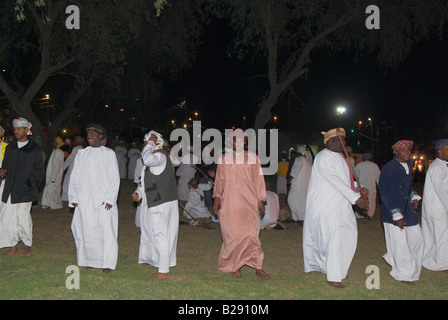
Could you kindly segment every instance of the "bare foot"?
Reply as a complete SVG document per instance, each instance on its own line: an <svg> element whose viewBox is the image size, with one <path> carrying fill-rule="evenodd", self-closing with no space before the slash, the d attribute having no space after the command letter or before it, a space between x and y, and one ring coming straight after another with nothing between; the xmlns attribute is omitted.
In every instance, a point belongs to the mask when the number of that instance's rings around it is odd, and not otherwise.
<svg viewBox="0 0 448 320"><path fill-rule="evenodd" d="M401 283L407 285L416 285L416 282L412 281L398 281Z"/></svg>
<svg viewBox="0 0 448 320"><path fill-rule="evenodd" d="M256 275L262 278L263 279L270 279L270 276L262 269L256 269Z"/></svg>
<svg viewBox="0 0 448 320"><path fill-rule="evenodd" d="M239 268L238 270L232 273L232 277L237 278L241 278L241 276L242 278L241 273Z"/></svg>
<svg viewBox="0 0 448 320"><path fill-rule="evenodd" d="M11 248L8 252L1 254L4 256L11 256L19 253L17 246L18 245L11 247Z"/></svg>
<svg viewBox="0 0 448 320"><path fill-rule="evenodd" d="M145 264L145 268L146 267L150 268L148 267L154 267L150 264Z"/></svg>
<svg viewBox="0 0 448 320"><path fill-rule="evenodd" d="M31 256L31 248L30 246L26 246L25 244L24 249L24 254L22 256L26 257Z"/></svg>
<svg viewBox="0 0 448 320"><path fill-rule="evenodd" d="M341 283L343 282L337 282L327 281L328 284L334 287L344 289L342 288L346 288L347 287L343 284Z"/></svg>
<svg viewBox="0 0 448 320"><path fill-rule="evenodd" d="M111 273L111 269L107 268L104 268L103 271L104 274L108 274Z"/></svg>
<svg viewBox="0 0 448 320"><path fill-rule="evenodd" d="M147 278L154 279L166 279L170 277L170 273L163 273L157 272L157 273L150 275L147 276Z"/></svg>

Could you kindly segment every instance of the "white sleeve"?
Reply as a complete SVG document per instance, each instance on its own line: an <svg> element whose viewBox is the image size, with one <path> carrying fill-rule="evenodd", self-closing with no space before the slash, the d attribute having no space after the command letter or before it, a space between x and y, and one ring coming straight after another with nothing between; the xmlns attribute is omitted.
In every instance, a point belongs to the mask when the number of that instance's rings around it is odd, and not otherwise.
<svg viewBox="0 0 448 320"><path fill-rule="evenodd" d="M158 152L154 153L153 152L155 149L155 145L153 141L149 141L146 145L142 151L142 157L144 165L150 167L156 167L165 166L167 161L166 156L162 152Z"/></svg>

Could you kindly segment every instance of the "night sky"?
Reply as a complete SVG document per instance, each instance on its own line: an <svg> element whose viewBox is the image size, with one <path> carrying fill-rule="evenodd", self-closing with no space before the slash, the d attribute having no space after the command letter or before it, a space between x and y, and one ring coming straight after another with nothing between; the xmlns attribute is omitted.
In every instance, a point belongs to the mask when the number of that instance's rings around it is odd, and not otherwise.
<svg viewBox="0 0 448 320"><path fill-rule="evenodd" d="M358 128L358 120L366 122L368 117L372 118L375 126L394 124L398 129L399 138L413 139L418 141L447 137L448 117L448 41L432 38L416 45L409 56L394 70L381 67L375 56L366 57L357 62L348 54L344 53L329 55L325 52L317 53L312 57L311 71L307 79L297 79L294 88L296 96L281 99L273 110L274 114L280 113L277 127L281 130L293 130L304 131L308 137L318 136L320 132L338 126L338 118L335 110L338 105L344 105L348 111L340 118L341 126L348 131ZM246 126L252 128L258 102L267 84L267 78L253 76L267 73L262 66L252 66L250 57L243 61L228 58L227 51L232 36L228 29L220 32L212 29L205 36L206 40L194 67L186 72L182 79L173 84L168 95L173 104L185 97L191 111L196 110L201 114L200 118L206 127L229 128L233 125L242 128L245 124L241 119L244 114L247 120ZM285 123L285 115L289 122Z"/></svg>

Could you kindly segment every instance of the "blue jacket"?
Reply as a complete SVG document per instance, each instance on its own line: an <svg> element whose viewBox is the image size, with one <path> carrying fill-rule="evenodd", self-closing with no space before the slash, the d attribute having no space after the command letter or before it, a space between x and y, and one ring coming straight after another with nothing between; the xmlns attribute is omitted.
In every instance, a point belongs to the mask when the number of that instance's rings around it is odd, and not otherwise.
<svg viewBox="0 0 448 320"><path fill-rule="evenodd" d="M406 174L406 170L399 162L395 156L394 159L390 161L383 167L379 180L379 189L382 201L381 213L382 221L386 223L397 225L392 216L393 212L400 212L403 216L407 226L411 226L419 224L419 219L416 211L413 207L411 201L412 194L414 193L413 185L413 177L411 163L412 163L411 159L408 163L409 169L409 174ZM407 206L406 204L406 200L408 200Z"/></svg>

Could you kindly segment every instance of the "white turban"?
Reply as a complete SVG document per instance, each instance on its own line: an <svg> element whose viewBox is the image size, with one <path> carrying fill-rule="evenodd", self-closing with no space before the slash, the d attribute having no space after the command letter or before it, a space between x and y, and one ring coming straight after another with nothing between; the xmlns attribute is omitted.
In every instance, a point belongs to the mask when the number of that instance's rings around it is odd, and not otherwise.
<svg viewBox="0 0 448 320"><path fill-rule="evenodd" d="M162 136L160 133L156 133L158 132L152 130L153 131L151 131L145 135L144 140L144 141L148 142L152 134L153 135L157 137L156 145L156 148L154 149L162 149L164 141Z"/></svg>

